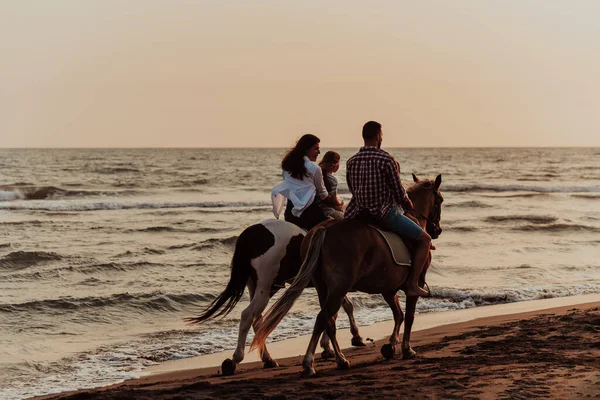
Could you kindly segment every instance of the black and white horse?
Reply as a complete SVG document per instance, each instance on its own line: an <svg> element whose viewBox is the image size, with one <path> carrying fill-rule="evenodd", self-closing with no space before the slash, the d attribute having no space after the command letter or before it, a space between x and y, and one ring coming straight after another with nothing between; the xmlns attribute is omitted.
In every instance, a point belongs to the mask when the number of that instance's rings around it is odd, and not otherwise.
<svg viewBox="0 0 600 400"><path fill-rule="evenodd" d="M237 365L244 359L246 339L251 326L256 328L271 297L289 281L295 277L302 263L300 251L302 241L306 232L294 224L282 220L268 219L245 229L237 240L231 264L231 276L226 288L208 307L200 316L186 319L190 323L198 323L230 313L241 298L247 285L251 301L247 308L242 311L237 346L232 359L226 359L222 364L223 375L232 375ZM347 297L343 300L343 307L349 318L352 336L352 346L366 346L365 342L360 336L353 315L353 305ZM278 366L265 347L260 355L266 369ZM328 337L325 333L320 341L323 351L323 357L332 357L334 353L330 346Z"/></svg>

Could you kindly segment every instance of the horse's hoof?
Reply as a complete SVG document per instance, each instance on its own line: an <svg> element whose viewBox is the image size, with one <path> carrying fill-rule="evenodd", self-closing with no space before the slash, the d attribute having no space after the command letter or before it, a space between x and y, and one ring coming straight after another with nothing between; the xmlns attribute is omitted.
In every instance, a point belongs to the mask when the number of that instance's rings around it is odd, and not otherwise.
<svg viewBox="0 0 600 400"><path fill-rule="evenodd" d="M279 366L279 365L275 360L271 359L270 359L266 361L265 360L263 367L265 369L274 368Z"/></svg>
<svg viewBox="0 0 600 400"><path fill-rule="evenodd" d="M394 358L395 352L395 346L389 343L382 345L381 352L382 356L387 360Z"/></svg>
<svg viewBox="0 0 600 400"><path fill-rule="evenodd" d="M329 359L335 357L335 353L330 349L324 349L322 353L321 354L321 358L324 359Z"/></svg>
<svg viewBox="0 0 600 400"><path fill-rule="evenodd" d="M362 337L358 336L359 337L353 337L351 342L352 346L357 347L363 347L367 346L366 342L364 341Z"/></svg>
<svg viewBox="0 0 600 400"><path fill-rule="evenodd" d="M304 378L312 377L312 376L316 375L316 372L314 368L312 367L308 368L304 368L301 374L301 377Z"/></svg>
<svg viewBox="0 0 600 400"><path fill-rule="evenodd" d="M410 348L407 350L403 350L403 359L413 359L415 358L417 353L413 350Z"/></svg>
<svg viewBox="0 0 600 400"><path fill-rule="evenodd" d="M350 363L348 360L344 359L340 362L338 362L337 368L342 370L349 369L350 367Z"/></svg>
<svg viewBox="0 0 600 400"><path fill-rule="evenodd" d="M229 376L233 375L236 369L236 363L230 359L225 359L227 360L224 360L221 366L222 374L224 376Z"/></svg>

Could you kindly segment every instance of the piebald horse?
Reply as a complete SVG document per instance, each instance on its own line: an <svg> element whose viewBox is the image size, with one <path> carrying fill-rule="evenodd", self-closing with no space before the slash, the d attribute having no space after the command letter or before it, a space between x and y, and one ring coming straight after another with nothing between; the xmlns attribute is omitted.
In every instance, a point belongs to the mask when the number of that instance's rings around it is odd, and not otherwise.
<svg viewBox="0 0 600 400"><path fill-rule="evenodd" d="M256 329L270 298L287 282L291 282L298 272L302 263L300 251L306 232L294 224L281 220L269 219L246 228L240 235L236 243L231 263L230 279L225 289L207 308L200 316L186 319L190 323L198 323L229 314L240 300L247 286L251 300L247 308L242 310L237 344L232 359L226 359L222 364L222 375L233 375L237 365L244 359L246 340L251 326ZM348 315L351 327L353 346L367 346L360 336L353 314L353 305L345 296L342 305ZM277 363L271 356L264 345L259 352L265 368L278 367ZM324 333L321 343L324 358L333 357L334 353L329 344L329 338Z"/></svg>
<svg viewBox="0 0 600 400"><path fill-rule="evenodd" d="M312 336L303 361L303 376L310 376L315 374L313 363L317 342L320 335L325 329L332 343L339 369L349 368L350 364L343 355L336 339L335 317L346 294L350 291L359 291L371 294L381 294L392 310L395 325L388 344L382 346L382 353L387 359L394 356L396 344L400 343L399 333L401 324L405 322L402 350L403 358L413 358L416 354L410 346L410 337L418 296L407 296L406 301L406 319L401 309L397 292L405 289L409 271L407 267L399 266L395 263L385 241L377 231L364 222L356 219L348 219L323 224L310 231L302 244L303 263L299 272L293 283L267 313L256 331L251 348L263 348L267 337L288 312L305 287L312 281L318 293L321 309L317 316ZM435 182L428 179L420 180L413 174L415 184L406 189L414 205L420 226L428 232L433 239L437 238L441 233L440 221L443 198L439 192L441 181L441 175L437 176ZM424 285L426 272L431 260L431 254L421 275L420 286Z"/></svg>

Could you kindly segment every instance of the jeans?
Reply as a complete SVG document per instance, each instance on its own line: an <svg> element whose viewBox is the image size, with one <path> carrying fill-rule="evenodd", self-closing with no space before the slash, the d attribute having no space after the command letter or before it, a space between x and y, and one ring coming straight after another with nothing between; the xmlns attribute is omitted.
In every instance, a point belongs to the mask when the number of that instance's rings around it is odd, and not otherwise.
<svg viewBox="0 0 600 400"><path fill-rule="evenodd" d="M418 239L423 232L423 229L413 221L401 213L396 206L392 206L388 211L384 217L379 220L379 225L382 229L393 232L401 236L407 237L411 239Z"/></svg>

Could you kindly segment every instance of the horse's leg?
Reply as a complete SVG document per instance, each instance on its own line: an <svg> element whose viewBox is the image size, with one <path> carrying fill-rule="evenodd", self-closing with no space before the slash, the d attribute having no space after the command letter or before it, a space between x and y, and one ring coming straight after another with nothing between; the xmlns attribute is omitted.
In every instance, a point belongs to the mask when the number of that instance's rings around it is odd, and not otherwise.
<svg viewBox="0 0 600 400"><path fill-rule="evenodd" d="M342 302L342 306L348 317L350 324L350 330L352 335L352 339L351 344L357 347L362 347L366 346L366 343L360 335L356 322L353 315L354 309L353 304L347 296L344 296ZM334 352L330 345L329 337L327 333L323 333L320 344L323 349L321 356L323 358L331 358L335 356ZM337 313L334 317L334 324L337 319Z"/></svg>
<svg viewBox="0 0 600 400"><path fill-rule="evenodd" d="M325 317L331 316L324 321L326 322L325 329L330 339L336 356L336 361L339 369L349 369L350 364L346 359L341 351L339 344L336 337L336 326L334 317L337 313L341 305L344 295L335 294L330 291L327 297L324 308L322 308L322 312L325 311Z"/></svg>
<svg viewBox="0 0 600 400"><path fill-rule="evenodd" d="M352 303L350 299L345 295L342 302L342 306L348 317L350 325L350 330L352 335L352 339L351 344L357 347L362 347L366 346L366 343L360 335L359 332L358 327L354 318L354 308Z"/></svg>
<svg viewBox="0 0 600 400"><path fill-rule="evenodd" d="M320 356L324 359L331 358L335 357L335 353L330 345L329 337L326 332L323 332L321 336L320 345L323 350ZM321 285L321 290L317 290L320 307L323 309L327 295L327 288L323 285ZM337 319L337 314L332 318Z"/></svg>
<svg viewBox="0 0 600 400"><path fill-rule="evenodd" d="M320 345L323 350L321 354L321 358L326 359L335 357L335 353L333 349L330 344L330 340L328 334L324 331L321 337L320 344ZM337 313L333 318L335 324L335 322L337 318Z"/></svg>
<svg viewBox="0 0 600 400"><path fill-rule="evenodd" d="M249 281L247 285L249 289L251 300L247 308L241 313L241 317L238 338L237 346L233 356L233 364L231 374L235 369L236 365L240 363L244 358L246 341L250 327L254 325L259 319L267 305L270 298L270 288L271 282L265 283L263 279L257 287L253 282ZM261 357L266 367L277 365L271 358L266 348ZM229 371L224 362L222 366L224 375L229 375Z"/></svg>
<svg viewBox="0 0 600 400"><path fill-rule="evenodd" d="M312 335L304 358L302 363L303 367L302 375L307 377L315 374L316 373L313 366L314 356L319 339L323 333L325 329L325 325L327 322L325 314L323 308L318 314L315 323Z"/></svg>
<svg viewBox="0 0 600 400"><path fill-rule="evenodd" d="M401 308L398 295L394 292L390 293L383 294L384 299L390 307L392 311L395 323L392 335L390 336L389 343L393 345L400 343L400 337L399 333L401 325L404 319L404 314Z"/></svg>
<svg viewBox="0 0 600 400"><path fill-rule="evenodd" d="M271 368L278 367L279 365L276 360L273 359L268 351L267 347L265 342L263 347L259 349L261 359L263 362L263 368ZM258 327L258 325L262 319L262 312L266 307L266 302L261 311L255 318L252 326L255 331ZM269 299L274 296L278 289L270 292ZM267 302L268 304L268 299Z"/></svg>
<svg viewBox="0 0 600 400"><path fill-rule="evenodd" d="M416 308L416 305L418 300L418 296L406 296L406 306L405 323L404 334L402 344L402 351L403 359L410 359L416 357L416 352L411 348L410 343L411 330L413 325Z"/></svg>
<svg viewBox="0 0 600 400"><path fill-rule="evenodd" d="M333 333L335 336L335 319L333 318L337 313L341 305L341 297L337 308L331 306L327 307L327 302L329 298L329 291L322 279L319 278L313 279L313 283L318 294L321 311L318 313L314 327L312 336L310 341L302 364L303 366L303 376L311 376L316 373L313 366L314 356L319 339L321 335L326 338L324 339L328 344L327 334L323 333L330 322L333 326ZM339 346L337 346L337 341L330 336L334 349L334 354L338 357L335 349L336 345L339 353Z"/></svg>
<svg viewBox="0 0 600 400"><path fill-rule="evenodd" d="M391 335L389 341L389 343L382 346L381 351L382 355L387 359L393 358L395 354L395 345L400 343L399 333L401 325L404 319L404 315L401 308L399 301L398 295L394 292L382 294L384 299L390 307L392 311L394 319L395 324Z"/></svg>

